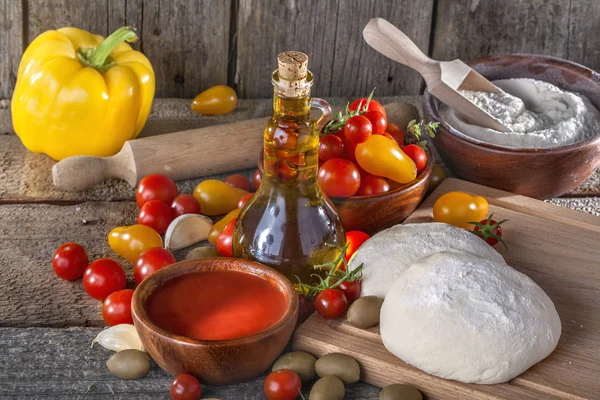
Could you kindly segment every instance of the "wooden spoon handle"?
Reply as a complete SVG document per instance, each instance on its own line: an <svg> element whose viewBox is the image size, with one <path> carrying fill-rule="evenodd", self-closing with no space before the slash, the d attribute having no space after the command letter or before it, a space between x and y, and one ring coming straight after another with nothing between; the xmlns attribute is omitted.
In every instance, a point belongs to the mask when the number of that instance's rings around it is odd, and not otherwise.
<svg viewBox="0 0 600 400"><path fill-rule="evenodd" d="M439 63L426 56L417 45L400 30L384 19L380 18L373 18L368 22L363 31L363 37L368 44L380 53L393 60L416 70L423 75L431 72L433 67Z"/></svg>

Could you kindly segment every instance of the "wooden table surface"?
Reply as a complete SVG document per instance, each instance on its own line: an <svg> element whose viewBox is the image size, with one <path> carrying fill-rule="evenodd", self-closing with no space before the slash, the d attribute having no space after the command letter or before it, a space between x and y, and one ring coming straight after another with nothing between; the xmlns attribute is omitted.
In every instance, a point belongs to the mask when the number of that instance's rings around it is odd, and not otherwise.
<svg viewBox="0 0 600 400"><path fill-rule="evenodd" d="M71 193L59 191L52 186L50 170L53 163L48 157L27 152L12 131L8 101L0 101L0 398L54 399L99 398L148 399L168 398L168 389L172 378L155 366L145 379L124 382L108 372L105 362L112 353L97 345L90 347L92 339L105 327L100 311L101 303L92 299L84 292L80 281L70 282L62 281L55 276L50 263L53 252L62 242L75 241L85 246L91 259L111 257L123 262L128 274L129 286L133 287L132 265L119 258L108 246L105 235L114 227L136 223L137 207L134 200L134 189L119 181L110 181L86 191ZM270 115L272 100L242 100L234 112L223 117L200 117L190 113L188 100L162 99L157 100L143 135L151 135ZM558 204L600 216L600 199L592 196L600 194L600 178L597 174L567 197L551 200ZM204 386L204 396L225 399L263 399L263 376L246 383L221 387ZM358 382L346 389L346 399L378 399L379 388ZM382 98L382 102L403 101L413 104L420 110L420 96ZM181 193L190 193L201 178L178 182ZM342 106L349 99L330 99L333 105ZM181 260L186 251L181 251L175 255ZM247 176L254 171L243 171Z"/></svg>

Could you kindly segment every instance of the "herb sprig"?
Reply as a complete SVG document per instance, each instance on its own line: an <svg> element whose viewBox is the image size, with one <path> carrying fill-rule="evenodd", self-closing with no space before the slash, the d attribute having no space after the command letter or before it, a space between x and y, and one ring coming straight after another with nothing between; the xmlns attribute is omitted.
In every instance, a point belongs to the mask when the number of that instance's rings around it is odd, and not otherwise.
<svg viewBox="0 0 600 400"><path fill-rule="evenodd" d="M435 138L435 133L439 126L439 122L430 122L426 124L424 121L417 122L417 120L411 120L408 124L405 136L405 144L417 144L421 147L425 149L427 148L427 141L424 137L425 132L431 139Z"/></svg>
<svg viewBox="0 0 600 400"><path fill-rule="evenodd" d="M321 292L327 289L332 289L336 288L344 281L353 282L353 281L362 279L362 273L363 263L350 272L346 258L346 254L349 244L344 246L340 246L333 244L326 244L330 247L340 250L340 252L335 260L331 262L312 266L316 270L327 270L329 271L325 278L324 278L317 274L311 274L319 278L319 283L313 286L302 283L298 277L298 285L306 297L312 300Z"/></svg>
<svg viewBox="0 0 600 400"><path fill-rule="evenodd" d="M345 124L348 120L354 116L361 115L365 114L367 111L375 90L374 88L369 95L364 105L361 99L358 106L354 111L349 111L349 103L346 104L345 112L340 111L328 122L322 130L321 135L333 133L343 128Z"/></svg>

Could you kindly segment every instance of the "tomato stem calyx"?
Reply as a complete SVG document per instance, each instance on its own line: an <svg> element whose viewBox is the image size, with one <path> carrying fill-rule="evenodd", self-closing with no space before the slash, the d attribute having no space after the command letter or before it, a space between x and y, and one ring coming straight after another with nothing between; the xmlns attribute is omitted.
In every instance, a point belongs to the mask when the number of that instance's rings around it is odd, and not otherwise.
<svg viewBox="0 0 600 400"><path fill-rule="evenodd" d="M502 224L510 220L506 219L497 222L493 221L493 212L485 221L485 223L479 222L468 222L479 229L471 232L480 237L487 242L488 238L493 238L504 245L505 248L508 249L507 245L500 235L497 234L493 231Z"/></svg>

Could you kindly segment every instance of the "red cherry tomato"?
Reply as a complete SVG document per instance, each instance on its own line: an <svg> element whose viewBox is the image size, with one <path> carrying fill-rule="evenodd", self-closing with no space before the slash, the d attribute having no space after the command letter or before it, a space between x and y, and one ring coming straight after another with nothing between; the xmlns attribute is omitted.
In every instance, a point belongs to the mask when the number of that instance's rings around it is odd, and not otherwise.
<svg viewBox="0 0 600 400"><path fill-rule="evenodd" d="M344 152L344 143L342 138L332 134L328 134L320 137L319 152L319 160L326 161L330 159L337 158L341 157Z"/></svg>
<svg viewBox="0 0 600 400"><path fill-rule="evenodd" d="M153 174L145 177L139 182L136 191L136 201L139 207L142 207L144 203L150 200L159 200L170 205L177 195L178 191L176 184L167 176L159 174Z"/></svg>
<svg viewBox="0 0 600 400"><path fill-rule="evenodd" d="M57 276L62 279L71 281L80 278L83 274L88 265L89 261L88 256L84 248L79 244L72 242L68 242L61 245L55 252L52 259L52 266Z"/></svg>
<svg viewBox="0 0 600 400"><path fill-rule="evenodd" d="M298 297L299 299L298 318L297 324L301 324L303 322L315 311L315 307L314 302L309 299L303 294L299 294Z"/></svg>
<svg viewBox="0 0 600 400"><path fill-rule="evenodd" d="M427 161L427 155L423 148L415 144L406 145L402 150L406 155L412 159L415 164L417 169L417 173L422 171L426 167Z"/></svg>
<svg viewBox="0 0 600 400"><path fill-rule="evenodd" d="M361 181L360 186L357 192L356 191L356 196L366 196L378 194L386 192L390 190L390 186L388 182L384 178L369 174L365 176L361 176Z"/></svg>
<svg viewBox="0 0 600 400"><path fill-rule="evenodd" d="M91 263L86 269L83 276L83 286L85 291L93 298L99 300L103 300L114 292L124 289L126 285L126 276L124 270L118 262L108 258L102 258Z"/></svg>
<svg viewBox="0 0 600 400"><path fill-rule="evenodd" d="M352 143L357 144L364 142L369 138L373 131L373 127L370 121L365 116L361 115L351 117L345 124L344 127L344 135L347 140Z"/></svg>
<svg viewBox="0 0 600 400"><path fill-rule="evenodd" d="M372 123L372 134L382 134L386 131L387 125L387 119L385 115L379 111L373 110L365 112L364 116Z"/></svg>
<svg viewBox="0 0 600 400"><path fill-rule="evenodd" d="M257 191L261 184L262 180L262 176L259 169L257 169L254 174L252 179L255 192L256 191Z"/></svg>
<svg viewBox="0 0 600 400"><path fill-rule="evenodd" d="M364 242L370 238L369 234L359 231L350 231L346 233L346 241L348 245L346 252L346 261L349 261L352 256Z"/></svg>
<svg viewBox="0 0 600 400"><path fill-rule="evenodd" d="M287 369L282 369L269 374L265 380L264 385L264 390L266 397L270 400L293 400L300 396L302 384L299 375L294 371Z"/></svg>
<svg viewBox="0 0 600 400"><path fill-rule="evenodd" d="M200 399L202 392L200 383L197 378L190 374L179 374L172 382L170 388L170 395L172 400L196 400Z"/></svg>
<svg viewBox="0 0 600 400"><path fill-rule="evenodd" d="M381 135L386 137L391 140L398 145L398 143L394 137L387 132L383 132Z"/></svg>
<svg viewBox="0 0 600 400"><path fill-rule="evenodd" d="M336 289L326 289L318 294L315 299L315 309L320 315L327 319L335 319L341 316L344 312L348 303L343 291Z"/></svg>
<svg viewBox="0 0 600 400"><path fill-rule="evenodd" d="M318 176L318 181L325 194L331 197L351 197L356 193L360 186L360 175L358 169L355 164L348 160L337 158L326 161L319 169Z"/></svg>
<svg viewBox="0 0 600 400"><path fill-rule="evenodd" d="M386 131L388 133L392 136L399 145L403 145L405 141L405 134L403 130L397 125L393 123L388 123Z"/></svg>
<svg viewBox="0 0 600 400"><path fill-rule="evenodd" d="M249 199L253 197L254 193L248 193L241 197L238 203L237 208L243 208L245 205L249 200Z"/></svg>
<svg viewBox="0 0 600 400"><path fill-rule="evenodd" d="M382 113L387 117L386 111L385 110L383 106L377 101L373 99L371 99L371 100L368 107L368 111L375 110L373 111L378 111ZM367 98L362 98L356 100L350 104L349 109L351 111L355 111L359 104L360 102L361 106L361 110L363 109L366 104L368 100Z"/></svg>
<svg viewBox="0 0 600 400"><path fill-rule="evenodd" d="M172 220L172 215L171 208L165 203L159 200L151 200L144 203L140 209L137 221L140 224L148 226L155 230L160 235L164 234Z"/></svg>
<svg viewBox="0 0 600 400"><path fill-rule="evenodd" d="M198 202L194 196L190 194L180 194L175 198L171 204L171 214L172 220L182 215L187 214L201 214L201 210L200 206Z"/></svg>
<svg viewBox="0 0 600 400"><path fill-rule="evenodd" d="M349 304L353 302L360 297L361 287L361 280L355 280L351 282L347 281L342 281L338 287L344 294Z"/></svg>
<svg viewBox="0 0 600 400"><path fill-rule="evenodd" d="M230 175L225 179L225 183L233 187L235 187L243 190L250 191L250 183L248 179L244 176L239 174L233 174L235 175Z"/></svg>
<svg viewBox="0 0 600 400"><path fill-rule="evenodd" d="M150 275L166 266L170 265L176 262L176 259L170 251L159 247L154 247L148 249L141 253L134 267L134 276L136 283L140 283Z"/></svg>
<svg viewBox="0 0 600 400"><path fill-rule="evenodd" d="M237 218L233 218L227 225L223 231L219 234L217 238L216 245L217 250L221 256L226 257L232 257L233 253L233 233L235 225Z"/></svg>
<svg viewBox="0 0 600 400"><path fill-rule="evenodd" d="M106 323L110 326L121 324L133 324L131 309L131 303L134 290L128 289L124 289L112 293L103 301L102 311L103 317Z"/></svg>
<svg viewBox="0 0 600 400"><path fill-rule="evenodd" d="M500 242L506 247L506 244L502 238L503 231L501 225L509 220L503 220L498 222L492 218L493 214L492 214L486 219L484 219L474 226L473 232L484 240L491 246L493 246Z"/></svg>

